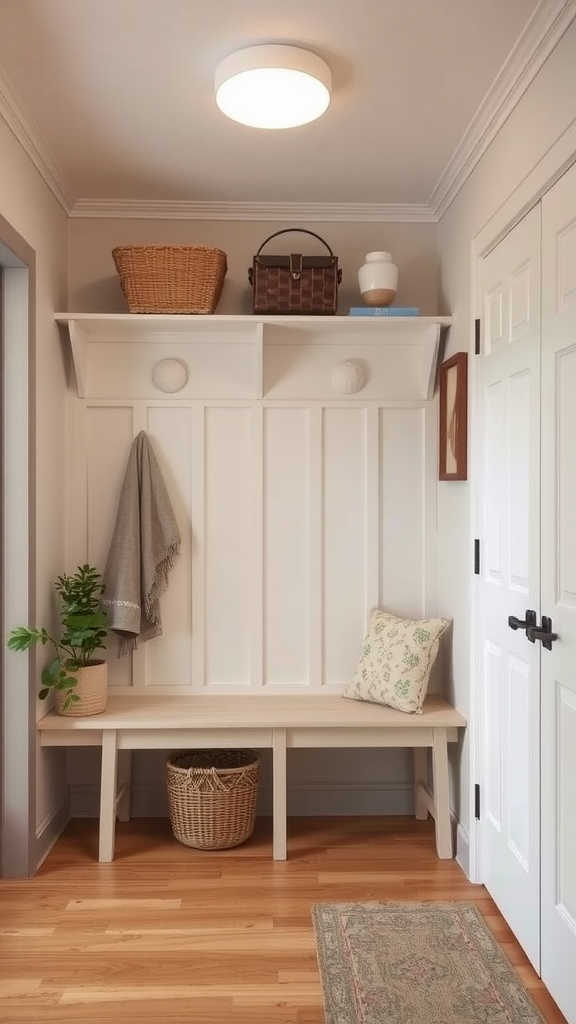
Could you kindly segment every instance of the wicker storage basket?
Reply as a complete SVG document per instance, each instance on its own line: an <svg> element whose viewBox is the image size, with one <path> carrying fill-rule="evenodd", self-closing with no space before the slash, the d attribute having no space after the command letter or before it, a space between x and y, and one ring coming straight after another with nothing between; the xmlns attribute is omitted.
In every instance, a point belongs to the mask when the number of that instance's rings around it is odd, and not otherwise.
<svg viewBox="0 0 576 1024"><path fill-rule="evenodd" d="M116 246L111 252L120 278L120 283L131 313L211 314L215 311L221 292L227 269L227 257L224 251L209 246L136 245Z"/></svg>
<svg viewBox="0 0 576 1024"><path fill-rule="evenodd" d="M260 756L253 750L221 750L191 750L174 753L167 760L166 777L172 830L175 838L185 845L199 849L224 849L239 845L249 838L254 828L256 804L261 773Z"/></svg>

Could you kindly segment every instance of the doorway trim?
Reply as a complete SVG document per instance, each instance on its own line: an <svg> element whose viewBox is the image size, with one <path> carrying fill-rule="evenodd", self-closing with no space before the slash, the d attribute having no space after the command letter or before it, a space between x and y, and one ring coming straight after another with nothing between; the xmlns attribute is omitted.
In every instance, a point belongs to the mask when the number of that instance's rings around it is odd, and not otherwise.
<svg viewBox="0 0 576 1024"><path fill-rule="evenodd" d="M15 624L33 619L35 600L35 464L35 323L36 255L30 244L0 215L0 267L2 290L2 321L0 335L2 346L2 576L1 608L4 637ZM3 642L0 666L0 724L2 747L0 809L1 813L0 874L4 877L29 877L36 869L36 743L35 658L24 659L7 650Z"/></svg>

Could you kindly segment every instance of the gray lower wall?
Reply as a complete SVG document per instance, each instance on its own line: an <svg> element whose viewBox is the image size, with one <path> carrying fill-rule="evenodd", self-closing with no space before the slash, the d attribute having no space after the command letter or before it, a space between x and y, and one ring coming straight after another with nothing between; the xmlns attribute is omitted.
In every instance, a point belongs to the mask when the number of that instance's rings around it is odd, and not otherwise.
<svg viewBox="0 0 576 1024"><path fill-rule="evenodd" d="M334 751L298 750L288 752L287 777L287 802L289 815L413 815L412 768L411 751L403 749L379 750L339 750L335 759ZM133 754L131 814L135 817L163 817L169 814L165 777L166 760L169 752L157 751L144 751ZM68 774L71 817L91 817L99 814L99 777L100 751L94 747L68 752ZM272 779L271 752L267 750L261 752L263 769L257 812L264 815L272 813L271 783Z"/></svg>

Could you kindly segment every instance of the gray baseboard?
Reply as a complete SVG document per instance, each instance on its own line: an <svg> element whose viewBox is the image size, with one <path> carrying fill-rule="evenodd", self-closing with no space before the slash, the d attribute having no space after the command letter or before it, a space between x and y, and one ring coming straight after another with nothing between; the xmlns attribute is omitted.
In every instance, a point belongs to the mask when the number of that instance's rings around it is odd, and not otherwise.
<svg viewBox="0 0 576 1024"><path fill-rule="evenodd" d="M46 858L55 844L71 818L71 794L67 792L63 799L56 805L50 811L38 825L36 831L36 864L38 868Z"/></svg>
<svg viewBox="0 0 576 1024"><path fill-rule="evenodd" d="M331 783L310 780L289 783L287 790L288 816L409 815L414 813L412 784L402 782L385 783L378 781L359 784ZM131 813L132 817L169 817L169 811L165 784L134 784L132 790ZM99 786L89 783L70 785L70 801L71 817L78 818L99 816ZM270 815L272 811L271 792L269 786L263 786L259 794L257 813L261 815Z"/></svg>
<svg viewBox="0 0 576 1024"><path fill-rule="evenodd" d="M456 860L462 869L467 879L470 879L470 844L469 835L462 825L458 823L456 831Z"/></svg>

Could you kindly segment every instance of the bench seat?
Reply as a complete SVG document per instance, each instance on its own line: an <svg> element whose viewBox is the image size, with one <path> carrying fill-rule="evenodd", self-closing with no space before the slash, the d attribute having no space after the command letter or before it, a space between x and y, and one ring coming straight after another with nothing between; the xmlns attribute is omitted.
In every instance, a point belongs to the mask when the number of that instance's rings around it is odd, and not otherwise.
<svg viewBox="0 0 576 1024"><path fill-rule="evenodd" d="M406 747L413 748L415 817L434 816L438 857L446 860L454 856L449 804L447 744L458 740L458 730L466 725L465 719L439 695L428 695L421 715L408 714L377 705L325 694L298 694L187 695L183 696L110 695L105 713L76 719L49 711L38 723L41 746L102 746L100 808L99 861L106 862L113 860L116 815L127 821L130 809L130 754L125 755L125 782L117 792L118 752L140 749L161 749L239 747L268 748L272 750L273 776L273 857L279 861L287 858L286 788L286 750L291 748ZM426 748L432 749L432 788L427 785Z"/></svg>

